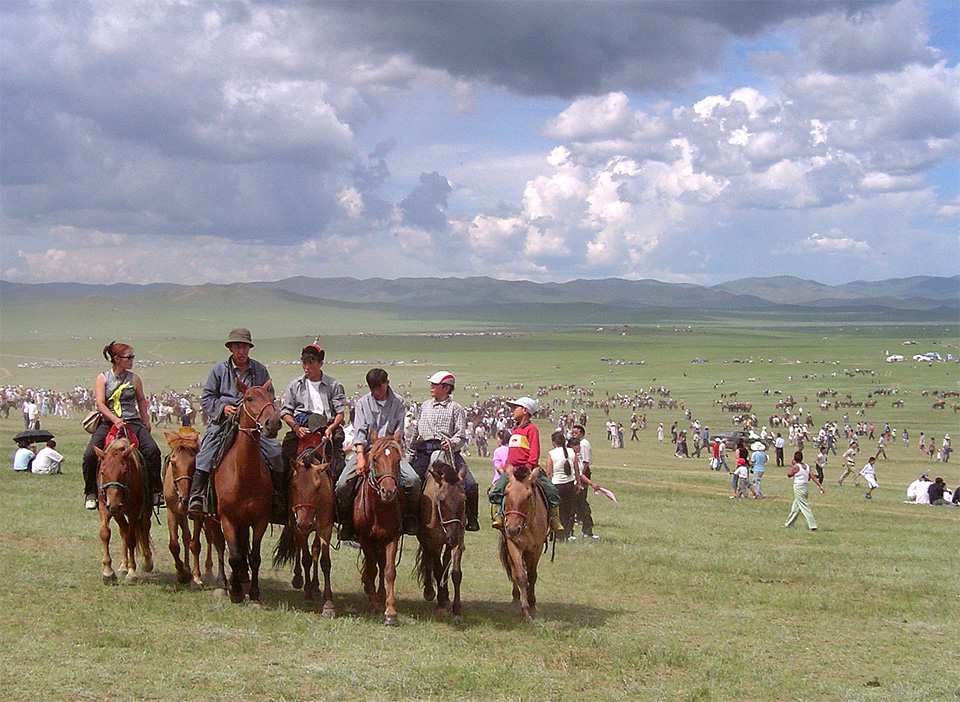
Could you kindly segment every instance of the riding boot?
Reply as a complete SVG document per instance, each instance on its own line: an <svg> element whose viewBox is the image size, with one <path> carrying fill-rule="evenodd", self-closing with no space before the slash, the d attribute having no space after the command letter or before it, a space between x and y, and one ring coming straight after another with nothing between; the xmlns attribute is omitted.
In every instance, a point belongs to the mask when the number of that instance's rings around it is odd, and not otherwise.
<svg viewBox="0 0 960 702"><path fill-rule="evenodd" d="M188 516L196 518L200 518L204 517L204 500L209 477L209 473L200 471L195 471L192 479L188 505Z"/></svg>
<svg viewBox="0 0 960 702"><path fill-rule="evenodd" d="M152 503L154 507L165 506L163 495L163 484L160 470L157 468L152 475Z"/></svg>
<svg viewBox="0 0 960 702"><path fill-rule="evenodd" d="M466 493L466 531L480 531L478 519L479 503L479 490L475 489Z"/></svg>
<svg viewBox="0 0 960 702"><path fill-rule="evenodd" d="M341 541L356 541L356 536L353 521L353 509L358 479L354 476L348 480L336 493L336 498L338 519L340 526L339 535Z"/></svg>
<svg viewBox="0 0 960 702"><path fill-rule="evenodd" d="M491 527L498 530L503 530L503 513L500 505L495 504L491 504L490 508L491 512L491 518L492 520Z"/></svg>
<svg viewBox="0 0 960 702"><path fill-rule="evenodd" d="M287 524L287 505L284 475L281 471L268 470L273 484L273 491L270 522L276 524Z"/></svg>
<svg viewBox="0 0 960 702"><path fill-rule="evenodd" d="M419 501L416 493L410 487L404 487L405 496L406 496L404 512L402 516L403 526L403 530L405 534L414 535L418 534L418 527Z"/></svg>
<svg viewBox="0 0 960 702"><path fill-rule="evenodd" d="M555 512L553 506L549 507L550 526L550 530L554 532L563 532L564 528Z"/></svg>

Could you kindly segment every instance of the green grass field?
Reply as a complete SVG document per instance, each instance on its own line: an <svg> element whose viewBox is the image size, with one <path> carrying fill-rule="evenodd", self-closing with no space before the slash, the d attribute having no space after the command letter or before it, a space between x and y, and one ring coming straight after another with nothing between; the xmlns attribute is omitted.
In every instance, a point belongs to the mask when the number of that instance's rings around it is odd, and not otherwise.
<svg viewBox="0 0 960 702"><path fill-rule="evenodd" d="M68 459L65 476L4 475L0 487L0 564L8 585L0 594L0 697L15 700L223 700L916 700L959 700L960 625L957 620L960 510L904 505L906 485L923 469L960 484L960 469L921 457L915 445L921 431L938 438L960 430L957 413L933 410L923 391L959 389L957 365L885 364L883 350L957 351L957 328L932 325L815 328L763 320L722 329L693 323L632 326L626 335L581 329L522 333L522 327L504 326L505 335L437 337L438 332L479 330L468 321L424 321L420 335L370 334L388 323L370 312L370 326L337 309L301 333L286 315L255 331L254 357L266 361L280 386L295 376L298 348L320 330L331 361L326 370L355 392L370 364L386 362L394 385L423 400L427 374L443 366L458 375L460 402L501 392L495 386L522 381L528 395L539 385L570 384L591 388L597 397L663 384L715 432L733 425L714 403L721 391L751 401L762 420L775 410L767 389L794 395L819 423L842 415L817 410L815 392L829 387L860 401L876 388L898 388L907 406L895 410L884 396L864 419L910 431L911 447L895 442L877 468L880 487L869 502L850 484L837 488L838 459L831 456L825 494L811 499L821 529L782 528L792 497L790 481L771 465L764 482L765 501L729 500L729 477L706 469L706 460L681 460L655 438L655 426L683 419L681 411L649 410L641 440L614 451L604 439L603 414L589 410L588 436L595 446L595 479L616 492L619 504L591 496L600 542L558 544L555 562L541 561L538 621L526 627L510 604L510 586L497 561L494 531L468 534L464 566L464 623L458 628L422 601L411 573L416 543L407 537L398 582L401 627L387 628L365 609L353 549L334 553L333 582L339 617L331 621L304 607L286 572L266 571L262 611L177 587L164 525L153 524L158 571L135 586L101 586L96 514L81 509L79 458L86 441L76 419L48 421ZM2 382L63 389L92 384L100 348L112 337L133 339L139 361L157 362L138 368L148 392L202 383L210 366L184 361L213 361L225 356L221 339L235 322L227 307L198 306L196 319L152 317L142 333L73 306L42 313L3 309ZM489 463L474 456L469 461L481 484L490 478ZM0 419L0 436L13 436L22 423ZM563 391L541 398L563 408ZM629 407L611 414L628 425ZM18 367L47 359L54 367ZM553 426L538 421L544 441ZM876 375L844 375L859 367Z"/></svg>

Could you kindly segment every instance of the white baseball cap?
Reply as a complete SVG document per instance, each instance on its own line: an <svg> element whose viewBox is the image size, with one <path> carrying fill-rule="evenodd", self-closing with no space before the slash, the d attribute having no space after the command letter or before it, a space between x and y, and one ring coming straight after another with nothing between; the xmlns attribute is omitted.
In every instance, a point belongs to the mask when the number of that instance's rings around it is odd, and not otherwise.
<svg viewBox="0 0 960 702"><path fill-rule="evenodd" d="M452 388L455 387L455 379L453 375L447 371L438 371L428 378L428 380L431 384L446 384Z"/></svg>
<svg viewBox="0 0 960 702"><path fill-rule="evenodd" d="M536 400L526 396L517 398L516 400L508 400L507 404L515 406L523 406L532 416L538 409L538 404Z"/></svg>

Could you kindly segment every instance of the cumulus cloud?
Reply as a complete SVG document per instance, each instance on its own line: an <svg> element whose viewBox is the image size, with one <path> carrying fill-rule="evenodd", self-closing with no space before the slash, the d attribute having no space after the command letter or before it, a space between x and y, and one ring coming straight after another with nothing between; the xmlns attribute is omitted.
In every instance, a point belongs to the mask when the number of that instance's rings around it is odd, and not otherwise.
<svg viewBox="0 0 960 702"><path fill-rule="evenodd" d="M819 234L813 234L802 242L802 247L811 250L819 252L835 254L860 254L870 251L870 246L864 241L859 241L847 236L842 236L837 232L832 232L833 236L823 236Z"/></svg>

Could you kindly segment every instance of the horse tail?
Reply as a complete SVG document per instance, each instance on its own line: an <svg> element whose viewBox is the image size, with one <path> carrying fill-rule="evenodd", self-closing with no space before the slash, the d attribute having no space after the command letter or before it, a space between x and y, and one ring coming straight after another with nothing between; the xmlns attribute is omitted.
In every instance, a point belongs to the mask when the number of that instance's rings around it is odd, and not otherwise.
<svg viewBox="0 0 960 702"><path fill-rule="evenodd" d="M506 573L508 580L513 581L513 576L512 567L507 546L507 539L505 534L501 531L498 550L500 561Z"/></svg>
<svg viewBox="0 0 960 702"><path fill-rule="evenodd" d="M414 574L421 587L426 583L431 581L432 575L432 565L425 556L423 544L419 544L415 559L414 570Z"/></svg>
<svg viewBox="0 0 960 702"><path fill-rule="evenodd" d="M274 568L279 568L294 562L298 547L294 534L294 530L288 525L284 525L280 537L274 548L273 563Z"/></svg>

